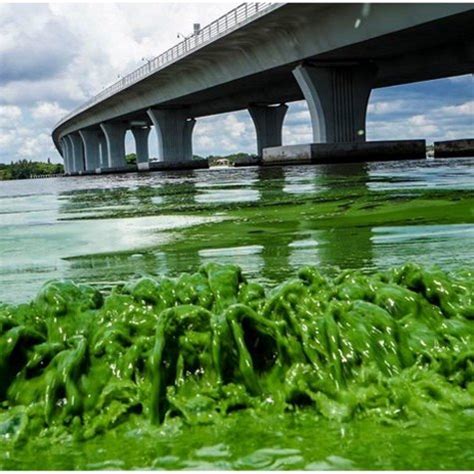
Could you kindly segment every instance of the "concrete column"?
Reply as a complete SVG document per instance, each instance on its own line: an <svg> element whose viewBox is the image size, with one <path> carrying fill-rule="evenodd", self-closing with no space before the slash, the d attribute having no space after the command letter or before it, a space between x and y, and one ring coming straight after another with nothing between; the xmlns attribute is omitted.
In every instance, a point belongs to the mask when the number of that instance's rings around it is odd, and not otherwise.
<svg viewBox="0 0 474 474"><path fill-rule="evenodd" d="M62 158L65 159L65 152L63 139L62 137L59 141L60 146L58 151Z"/></svg>
<svg viewBox="0 0 474 474"><path fill-rule="evenodd" d="M67 173L67 174L71 174L74 168L74 163L72 151L72 147L69 140L65 137L64 139L65 158L65 169Z"/></svg>
<svg viewBox="0 0 474 474"><path fill-rule="evenodd" d="M147 112L155 127L157 135L160 161L171 162L190 160L192 159L192 133L195 123L195 119L187 119L187 114L185 110L169 110L149 109Z"/></svg>
<svg viewBox="0 0 474 474"><path fill-rule="evenodd" d="M72 170L73 165L72 158L69 145L69 141L64 137L62 141L63 141L64 158L65 172L66 174L70 174Z"/></svg>
<svg viewBox="0 0 474 474"><path fill-rule="evenodd" d="M74 172L82 172L85 170L84 155L84 149L82 139L78 133L75 132L68 135L71 142L72 148L72 152L74 164Z"/></svg>
<svg viewBox="0 0 474 474"><path fill-rule="evenodd" d="M106 138L104 133L100 133L99 136L99 141L100 163L100 167L101 169L105 169L110 167L109 160Z"/></svg>
<svg viewBox="0 0 474 474"><path fill-rule="evenodd" d="M67 146L65 137L64 137L60 140L62 155L64 163L64 173L67 174L69 173L69 158Z"/></svg>
<svg viewBox="0 0 474 474"><path fill-rule="evenodd" d="M193 158L192 139L192 135L193 131L196 121L194 118L188 118L185 122L183 131L184 137L184 155L186 160L192 160Z"/></svg>
<svg viewBox="0 0 474 474"><path fill-rule="evenodd" d="M100 133L96 130L80 130L79 133L83 141L85 161L85 166L87 171L96 171L100 166L99 144L98 133Z"/></svg>
<svg viewBox="0 0 474 474"><path fill-rule="evenodd" d="M252 105L248 109L256 129L258 154L261 157L263 148L282 145L282 129L284 118L288 109L288 105L282 104L278 106Z"/></svg>
<svg viewBox="0 0 474 474"><path fill-rule="evenodd" d="M149 159L148 138L150 131L150 127L132 127L131 130L135 140L136 151L137 161L137 165L138 169L149 169Z"/></svg>
<svg viewBox="0 0 474 474"><path fill-rule="evenodd" d="M307 102L311 117L313 132L313 139L315 143L361 142L365 141L365 125L367 107L370 93L376 78L376 68L371 65L327 65L320 66L301 65L292 70Z"/></svg>
<svg viewBox="0 0 474 474"><path fill-rule="evenodd" d="M67 164L67 159L65 147L64 140L62 137L59 141L60 145L60 149L59 152L63 160L64 170L66 174L67 170L66 172Z"/></svg>
<svg viewBox="0 0 474 474"><path fill-rule="evenodd" d="M63 137L64 142L67 156L68 160L68 173L70 174L75 171L75 168L73 155L72 148L72 144L69 138L67 135Z"/></svg>
<svg viewBox="0 0 474 474"><path fill-rule="evenodd" d="M105 135L107 145L108 161L109 167L113 168L126 167L127 165L125 159L125 135L127 128L126 124L120 123L114 123L101 123L100 125Z"/></svg>

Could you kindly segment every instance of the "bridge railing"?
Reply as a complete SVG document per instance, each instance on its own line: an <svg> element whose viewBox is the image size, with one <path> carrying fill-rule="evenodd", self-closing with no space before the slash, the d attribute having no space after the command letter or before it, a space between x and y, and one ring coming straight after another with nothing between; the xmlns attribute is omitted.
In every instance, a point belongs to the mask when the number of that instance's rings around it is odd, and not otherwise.
<svg viewBox="0 0 474 474"><path fill-rule="evenodd" d="M148 76L160 70L195 50L234 30L239 28L245 24L250 22L278 7L280 4L268 3L244 3L220 17L201 29L195 34L186 38L181 42L149 61L144 65L125 76L115 83L105 89L69 113L56 124L55 128L74 116L102 101Z"/></svg>

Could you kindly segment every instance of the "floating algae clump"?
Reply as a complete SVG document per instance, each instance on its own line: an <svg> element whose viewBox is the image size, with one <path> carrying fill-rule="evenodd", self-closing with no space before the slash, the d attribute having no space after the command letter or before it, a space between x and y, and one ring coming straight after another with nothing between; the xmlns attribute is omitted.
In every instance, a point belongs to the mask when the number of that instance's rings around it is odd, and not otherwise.
<svg viewBox="0 0 474 474"><path fill-rule="evenodd" d="M104 296L94 288L65 281L47 283L32 303L18 306L0 306L0 435L17 441L47 430L67 431L80 438L89 438L134 417L158 426L171 417L180 417L188 423L211 423L214 418L242 408L283 411L305 406L319 416L338 421L370 416L389 422L474 407L474 276L468 271L453 277L438 270L428 271L411 264L382 273L370 275L346 271L332 278L323 276L314 268L302 268L296 277L267 292L260 284L246 281L238 266L207 264L194 274L184 274L176 279L141 278Z"/></svg>

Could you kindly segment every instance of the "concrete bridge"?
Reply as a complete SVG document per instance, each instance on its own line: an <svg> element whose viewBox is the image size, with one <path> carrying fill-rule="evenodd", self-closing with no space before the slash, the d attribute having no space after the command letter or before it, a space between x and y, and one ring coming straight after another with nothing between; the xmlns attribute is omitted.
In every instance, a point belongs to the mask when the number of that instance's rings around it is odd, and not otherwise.
<svg viewBox="0 0 474 474"><path fill-rule="evenodd" d="M361 142L365 140L366 112L371 89L474 72L474 10L470 4L341 4L242 4L111 86L63 118L55 127L52 134L55 145L63 157L67 173L97 172L125 167L125 132L131 130L135 139L138 169L148 169L148 137L154 127L159 146L159 160L170 163L192 159L192 132L197 118L214 114L247 109L255 124L259 155L265 147L281 145L282 127L288 102L305 99L309 107L315 143Z"/></svg>

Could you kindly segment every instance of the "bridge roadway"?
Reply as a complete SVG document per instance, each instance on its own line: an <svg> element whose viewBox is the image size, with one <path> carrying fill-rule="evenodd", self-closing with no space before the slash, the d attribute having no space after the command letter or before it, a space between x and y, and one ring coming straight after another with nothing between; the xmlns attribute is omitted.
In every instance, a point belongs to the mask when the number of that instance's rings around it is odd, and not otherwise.
<svg viewBox="0 0 474 474"><path fill-rule="evenodd" d="M474 10L471 4L440 3L366 4L319 3L253 4L241 5L102 92L69 114L56 125L52 134L55 145L64 158L66 173L96 172L125 166L125 132L131 130L135 139L138 169L148 169L148 138L152 125L157 135L160 161L173 162L192 159L192 131L197 118L226 112L248 109L256 128L258 154L266 147L281 145L281 133L288 102L305 99L310 111L314 142L330 143L364 141L366 112L371 89L474 72Z"/></svg>

